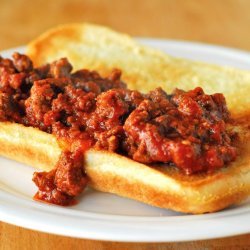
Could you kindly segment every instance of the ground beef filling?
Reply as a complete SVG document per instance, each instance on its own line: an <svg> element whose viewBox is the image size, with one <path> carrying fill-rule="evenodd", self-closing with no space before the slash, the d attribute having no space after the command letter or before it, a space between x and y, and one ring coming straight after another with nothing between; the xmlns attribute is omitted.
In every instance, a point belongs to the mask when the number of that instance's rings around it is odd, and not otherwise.
<svg viewBox="0 0 250 250"><path fill-rule="evenodd" d="M27 56L15 53L12 60L0 58L0 121L11 121L38 128L48 133L52 133L58 138L67 142L70 147L63 152L56 166L52 171L35 173L33 179L39 189L34 198L59 205L68 205L74 203L74 197L80 194L86 186L88 181L83 166L83 156L85 151L92 147L98 149L112 151L130 157L136 161L147 164L166 163L165 166L174 165L186 174L193 174L201 172L210 172L224 166L236 158L236 150L232 142L233 135L227 131L227 124L230 120L230 115L227 109L225 99L222 94L206 95L200 87L190 91L175 90L170 96L159 87L145 95L137 91L128 90L121 80L121 74L120 70L114 70L108 77L104 78L94 71L80 70L73 73L71 64L64 58L38 68L34 68L32 62Z"/></svg>

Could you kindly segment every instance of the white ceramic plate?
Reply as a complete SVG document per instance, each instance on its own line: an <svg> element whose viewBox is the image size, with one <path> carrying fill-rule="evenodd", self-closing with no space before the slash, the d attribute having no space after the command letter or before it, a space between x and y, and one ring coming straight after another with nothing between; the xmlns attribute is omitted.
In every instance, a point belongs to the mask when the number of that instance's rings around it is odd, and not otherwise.
<svg viewBox="0 0 250 250"><path fill-rule="evenodd" d="M0 220L24 227L45 232L74 237L104 240L119 241L142 242L152 242L181 241L207 239L236 235L250 232L250 202L245 202L238 206L216 213L201 215L187 215L152 207L135 201L108 194L97 192L90 189L85 192L82 196L78 205L71 207L61 207L39 203L32 200L32 197L36 191L36 187L31 180L32 178L33 169L29 167L0 157ZM192 59L199 60L246 69L250 69L250 54L246 52L208 45L184 42L149 39L138 39L142 42L165 51L169 54ZM24 47L1 52L1 56L10 56L13 51L24 52Z"/></svg>

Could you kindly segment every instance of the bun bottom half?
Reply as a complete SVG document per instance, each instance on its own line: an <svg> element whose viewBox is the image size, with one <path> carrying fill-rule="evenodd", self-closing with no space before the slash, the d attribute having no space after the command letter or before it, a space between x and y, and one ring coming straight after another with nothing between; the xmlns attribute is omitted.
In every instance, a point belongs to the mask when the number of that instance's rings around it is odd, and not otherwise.
<svg viewBox="0 0 250 250"><path fill-rule="evenodd" d="M235 161L228 166L210 174L205 173L188 176L182 173L173 167L161 165L148 166L134 161L124 156L105 151L88 150L85 154L83 165L90 180L89 185L97 190L111 193L137 200L157 207L175 210L180 212L196 214L218 211L231 205L238 203L249 196L250 192L250 139L248 130L246 133L241 133L245 143L241 143L240 154ZM54 136L41 131L35 128L29 127L14 123L6 122L0 122L0 155L19 162L24 163L40 170L49 171L54 167L62 151L60 144Z"/></svg>

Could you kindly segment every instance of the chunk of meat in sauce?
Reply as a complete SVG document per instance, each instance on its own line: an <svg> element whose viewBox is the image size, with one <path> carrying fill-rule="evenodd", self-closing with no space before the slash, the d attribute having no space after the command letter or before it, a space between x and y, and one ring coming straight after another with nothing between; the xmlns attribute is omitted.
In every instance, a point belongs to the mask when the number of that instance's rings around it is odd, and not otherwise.
<svg viewBox="0 0 250 250"><path fill-rule="evenodd" d="M2 75L4 71L9 74L11 74L16 73L16 69L12 60L7 58L2 58L0 55L0 75L1 73L0 77Z"/></svg>
<svg viewBox="0 0 250 250"><path fill-rule="evenodd" d="M167 163L172 162L188 174L203 171L211 170L224 166L224 164L235 159L236 155L236 149L230 145L230 139L225 129L225 121L222 119L228 119L228 112L225 108L225 99L216 93L215 102L213 96L205 95L201 88L197 88L192 91L186 92L180 92L168 98L162 94L162 90L158 89L150 94L148 99L143 101L130 115L126 121L124 127L127 137L125 147L128 153L133 159L144 163L163 162ZM156 97L157 102L153 101Z"/></svg>
<svg viewBox="0 0 250 250"><path fill-rule="evenodd" d="M85 133L86 121L88 120L89 114L95 107L95 93L89 92L90 93L85 92L81 89L76 89L71 86L66 86L64 93L60 93L52 102L51 109L44 116L44 122L46 126L52 126L52 133L61 138L74 139L74 138L81 139L85 139L89 137L89 135Z"/></svg>
<svg viewBox="0 0 250 250"><path fill-rule="evenodd" d="M71 76L73 81L76 88L80 88L87 92L93 92L97 94L99 94L106 91L110 89L115 89L126 88L126 84L121 81L121 71L117 69L114 69L108 77L106 78L101 77L96 71L91 71L84 69L83 70L79 70L72 74Z"/></svg>
<svg viewBox="0 0 250 250"><path fill-rule="evenodd" d="M132 91L124 89L112 89L97 96L96 107L95 111L91 114L89 119L87 122L87 132L94 135L96 149L104 149L110 151L116 152L121 151L121 145L123 140L125 136L123 126L124 122L126 118L129 114L143 99L143 95L136 91Z"/></svg>
<svg viewBox="0 0 250 250"><path fill-rule="evenodd" d="M20 110L14 100L12 96L6 93L0 91L0 121L4 121L9 120L7 121L21 122L21 117Z"/></svg>
<svg viewBox="0 0 250 250"><path fill-rule="evenodd" d="M44 122L44 116L50 109L52 100L55 98L55 93L50 83L47 83L47 80L43 80L39 81L36 81L31 89L30 97L25 101L26 111L27 123L32 126L37 127L43 130L45 129Z"/></svg>
<svg viewBox="0 0 250 250"><path fill-rule="evenodd" d="M32 71L33 69L33 63L28 56L27 56L19 53L15 53L12 55L13 59L13 63L15 67L18 72L27 72L25 73Z"/></svg>
<svg viewBox="0 0 250 250"><path fill-rule="evenodd" d="M52 78L56 78L69 77L71 72L73 68L72 66L66 58L62 58L58 60L51 63L50 66L50 70L49 72Z"/></svg>
<svg viewBox="0 0 250 250"><path fill-rule="evenodd" d="M86 186L87 186L88 180L83 168L83 156L82 152L76 152L72 153L67 151L62 153L58 162L55 168L49 172L34 172L33 180L40 190L35 194L35 199L42 200L51 203L59 205L71 205L75 203L74 197L82 193Z"/></svg>

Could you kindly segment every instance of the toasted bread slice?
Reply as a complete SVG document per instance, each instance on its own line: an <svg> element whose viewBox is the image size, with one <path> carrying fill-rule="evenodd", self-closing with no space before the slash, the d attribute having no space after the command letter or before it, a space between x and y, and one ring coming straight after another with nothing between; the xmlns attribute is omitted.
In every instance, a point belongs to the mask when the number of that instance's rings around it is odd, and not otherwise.
<svg viewBox="0 0 250 250"><path fill-rule="evenodd" d="M157 86L162 86L165 90L170 91L174 88L190 89L196 86L202 86L207 93L218 92L224 93L228 101L228 106L235 117L249 112L250 99L245 97L250 89L250 72L193 62L168 56L161 52L138 44L132 39L126 35L117 33L104 27L86 24L73 24L64 26L51 30L29 44L28 53L37 65L50 62L61 57L66 57L72 62L75 69L85 68L97 70L104 75L108 74L114 67L123 69L123 80L128 83L129 88L145 91L151 90ZM226 167L211 174L198 174L191 176L186 176L173 167L165 166L148 166L134 161L130 159L110 152L90 150L85 153L85 168L90 180L90 185L98 190L109 192L128 197L156 206L188 213L200 213L217 211L238 202L250 195L250 135L247 119L241 125L237 127L240 136L239 155L236 160ZM57 161L61 151L60 144L53 135L47 134L34 128L29 128L19 124L1 122L0 127L0 154L43 170L51 170Z"/></svg>
<svg viewBox="0 0 250 250"><path fill-rule="evenodd" d="M135 89L146 92L160 86L169 93L176 87L181 89L188 90L198 86L202 87L207 94L220 92L225 95L229 109L233 115L239 115L239 113L249 112L250 102L250 98L246 97L246 93L250 93L250 71L239 70L227 67L218 66L171 57L160 51L141 45L127 35L116 32L106 27L83 23L85 24L71 24L60 26L46 32L33 41L28 45L27 52L36 65L40 65L66 56L73 65L74 69L86 68L96 70L104 75L108 74L113 68L119 68L124 72L122 77L130 89Z"/></svg>
<svg viewBox="0 0 250 250"><path fill-rule="evenodd" d="M109 192L141 201L158 207L171 209L182 212L195 214L216 211L238 202L247 197L250 193L250 135L249 130L238 127L241 136L240 141L240 154L235 162L224 168L212 174L198 174L191 176L187 176L174 167L166 166L149 166L134 161L126 157L105 151L88 150L85 154L85 161L84 165L92 187L100 191ZM28 127L18 124L6 122L0 122L0 153L1 155L27 164L34 167L48 171L52 169L57 161L61 151L59 144L53 135L41 131L35 128Z"/></svg>

